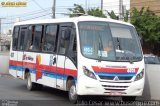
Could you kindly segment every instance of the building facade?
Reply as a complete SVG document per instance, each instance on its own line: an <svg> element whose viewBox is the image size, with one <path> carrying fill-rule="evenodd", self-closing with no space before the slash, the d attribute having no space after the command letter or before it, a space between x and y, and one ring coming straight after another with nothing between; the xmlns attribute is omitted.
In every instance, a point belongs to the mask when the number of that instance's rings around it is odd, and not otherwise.
<svg viewBox="0 0 160 106"><path fill-rule="evenodd" d="M147 7L145 8L150 7L148 8L156 14L156 15L160 15L160 0L131 0L130 5L130 7L131 9L135 7L139 10L143 7Z"/></svg>

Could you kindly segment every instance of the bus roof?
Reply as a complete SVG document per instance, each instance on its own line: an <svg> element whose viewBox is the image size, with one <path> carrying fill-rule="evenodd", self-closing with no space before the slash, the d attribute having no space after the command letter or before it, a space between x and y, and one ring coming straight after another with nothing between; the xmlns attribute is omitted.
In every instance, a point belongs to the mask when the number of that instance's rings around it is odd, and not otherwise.
<svg viewBox="0 0 160 106"><path fill-rule="evenodd" d="M112 19L104 18L97 17L91 16L78 16L80 17L66 18L53 19L49 19L35 20L31 20L19 22L15 23L14 26L19 25L23 25L36 24L40 24L55 23L59 23L68 22L72 22L87 21L102 21L111 22L123 24L133 26L132 24L125 22Z"/></svg>

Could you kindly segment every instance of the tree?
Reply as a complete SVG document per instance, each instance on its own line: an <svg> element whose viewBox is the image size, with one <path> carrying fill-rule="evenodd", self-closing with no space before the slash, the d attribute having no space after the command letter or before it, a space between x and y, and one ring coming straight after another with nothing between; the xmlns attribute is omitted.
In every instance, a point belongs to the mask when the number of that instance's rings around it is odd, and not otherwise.
<svg viewBox="0 0 160 106"><path fill-rule="evenodd" d="M113 10L110 12L107 11L108 14L110 18L117 20L119 20L119 15L116 15ZM129 21L129 10L127 10L124 15L124 21L127 22Z"/></svg>
<svg viewBox="0 0 160 106"><path fill-rule="evenodd" d="M160 44L160 32L158 31L160 31L159 27L160 29L160 17L156 16L153 12L148 9L150 8L144 9L146 8L140 8L142 9L138 10L135 8L133 8L131 15L131 22L136 28L138 32L142 37L144 42L143 48L149 51L150 52L152 52L156 50L155 45ZM153 51L150 51L151 50Z"/></svg>
<svg viewBox="0 0 160 106"><path fill-rule="evenodd" d="M73 9L71 8L67 9L71 12L69 15L69 17L74 17L82 15L80 14L85 14L85 12L82 6L77 4L74 4L74 8Z"/></svg>
<svg viewBox="0 0 160 106"><path fill-rule="evenodd" d="M101 12L103 11L98 8L94 8L96 9L89 9L88 12L89 15L93 16L106 18L106 16Z"/></svg>
<svg viewBox="0 0 160 106"><path fill-rule="evenodd" d="M81 14L86 14L83 7L81 5L75 4L74 3L74 8L73 9L71 8L67 9L71 12L69 15L69 17L73 17L83 15ZM99 17L103 17L106 18L106 17L99 8L91 8L93 9L89 9L87 12L88 15Z"/></svg>
<svg viewBox="0 0 160 106"><path fill-rule="evenodd" d="M126 13L124 15L124 21L127 22L129 21L129 10L126 10Z"/></svg>
<svg viewBox="0 0 160 106"><path fill-rule="evenodd" d="M107 12L110 17L111 18L117 20L119 20L119 16L115 14L113 10L110 12L107 11Z"/></svg>

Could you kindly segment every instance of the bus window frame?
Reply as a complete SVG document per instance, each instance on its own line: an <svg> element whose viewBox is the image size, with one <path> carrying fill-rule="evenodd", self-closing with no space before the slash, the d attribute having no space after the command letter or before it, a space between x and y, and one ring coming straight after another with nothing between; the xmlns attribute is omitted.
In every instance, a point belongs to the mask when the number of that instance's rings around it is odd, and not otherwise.
<svg viewBox="0 0 160 106"><path fill-rule="evenodd" d="M72 22L68 22L70 23L60 23L59 26L58 36L57 43L57 50L56 54L59 55L65 56L69 58L74 64L77 68L77 59L75 60L70 56L68 55L68 51L71 49L73 49L73 47L71 48L70 46L72 45L70 44L74 42L70 41L74 39L72 38L76 38L76 48L78 51L77 47L78 48L77 36L76 29L76 23ZM68 47L64 54L61 54L59 53L60 45L61 32L59 31L61 31L60 27L67 27L71 29L70 32L71 30L70 37L69 46ZM72 34L72 30L76 31L75 32L75 35ZM76 54L76 59L78 55L79 54Z"/></svg>
<svg viewBox="0 0 160 106"><path fill-rule="evenodd" d="M20 28L19 29L18 40L17 51L25 51L24 50L24 41L26 40L24 36L23 43L23 49L22 50L20 49L20 45L21 41L20 42L21 38L21 30L26 30L27 32L26 31L28 37L28 26L26 25L22 25L18 27Z"/></svg>
<svg viewBox="0 0 160 106"><path fill-rule="evenodd" d="M18 51L18 42L20 30L20 26L18 25L16 26L14 26L12 37L12 49L11 47L12 51ZM17 26L18 28L18 35L16 44L16 48L14 48L14 44L15 34L15 30Z"/></svg>
<svg viewBox="0 0 160 106"><path fill-rule="evenodd" d="M33 40L32 45L29 46L34 46L35 42L35 37L39 35L36 35L36 26L41 26L42 27L41 32L40 39L38 47L39 47L39 50L30 49L32 50L29 51L36 52L41 52L42 51L42 47L41 44L42 46L42 41L44 29L43 30L44 26L43 24L35 24L31 26L35 26L33 39L31 40Z"/></svg>
<svg viewBox="0 0 160 106"><path fill-rule="evenodd" d="M57 44L57 48L56 52L57 50L56 54L58 55L62 55L67 57L66 52L66 50L64 54L60 53L59 54L60 45L60 41L61 39L59 38L63 37L61 35L61 27L64 27L69 28L67 27L72 28L73 28L74 23L72 22L68 23L59 23L59 27L58 36ZM69 42L70 44L70 41Z"/></svg>
<svg viewBox="0 0 160 106"><path fill-rule="evenodd" d="M50 24L45 24L44 27L44 29L42 41L42 46L41 44L42 48L42 51L40 52L44 53L47 53L52 54L52 53L56 54L57 52L58 39L59 29L59 25L56 23L48 23ZM46 44L46 37L47 33L46 35L47 27L50 26L56 26L57 30L56 28L56 36L54 46L54 50L52 51L46 51L43 49L44 47L45 42Z"/></svg>

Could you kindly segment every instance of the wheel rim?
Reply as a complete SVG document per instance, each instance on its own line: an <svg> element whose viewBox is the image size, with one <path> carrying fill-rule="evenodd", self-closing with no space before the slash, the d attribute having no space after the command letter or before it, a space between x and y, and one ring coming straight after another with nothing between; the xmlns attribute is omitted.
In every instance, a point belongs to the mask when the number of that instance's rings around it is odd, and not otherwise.
<svg viewBox="0 0 160 106"><path fill-rule="evenodd" d="M72 100L76 100L77 99L76 88L73 84L70 89L70 97Z"/></svg>
<svg viewBox="0 0 160 106"><path fill-rule="evenodd" d="M29 89L31 87L31 83L30 76L28 76L28 78L27 83Z"/></svg>

